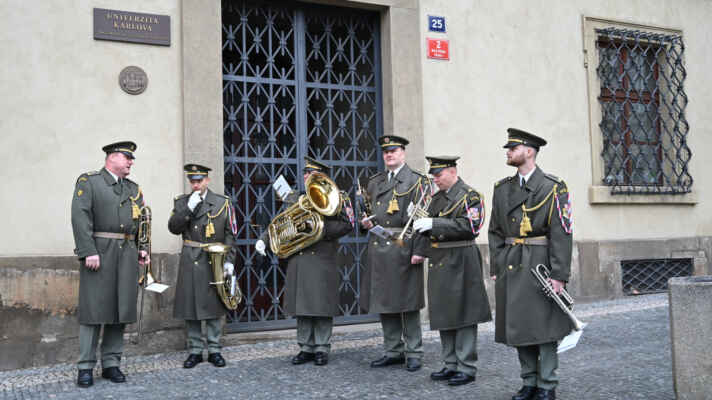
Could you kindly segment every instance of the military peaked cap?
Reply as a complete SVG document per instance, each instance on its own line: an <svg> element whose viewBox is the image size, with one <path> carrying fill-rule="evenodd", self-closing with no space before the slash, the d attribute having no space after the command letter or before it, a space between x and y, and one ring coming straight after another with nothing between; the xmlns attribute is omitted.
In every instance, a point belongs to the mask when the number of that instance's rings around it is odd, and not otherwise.
<svg viewBox="0 0 712 400"><path fill-rule="evenodd" d="M445 168L453 167L457 166L456 161L461 157L457 156L425 156L430 165L428 173L432 174L436 174Z"/></svg>
<svg viewBox="0 0 712 400"><path fill-rule="evenodd" d="M305 162L304 173L314 172L312 171L328 173L330 169L329 166L310 157L305 156Z"/></svg>
<svg viewBox="0 0 712 400"><path fill-rule="evenodd" d="M386 150L392 147L402 147L404 150L409 141L405 138L393 135L386 135L379 138L379 143L382 149L382 150Z"/></svg>
<svg viewBox="0 0 712 400"><path fill-rule="evenodd" d="M107 155L113 153L118 152L122 153L131 159L135 159L134 153L137 149L137 145L131 141L121 141L104 146L102 149Z"/></svg>
<svg viewBox="0 0 712 400"><path fill-rule="evenodd" d="M184 170L188 179L191 180L201 180L207 177L210 170L211 172L211 168L197 164L187 164L184 166Z"/></svg>
<svg viewBox="0 0 712 400"><path fill-rule="evenodd" d="M508 138L507 143L502 147L507 148L511 148L521 144L535 148L537 150L547 144L547 141L540 137L530 133L514 128L507 129L508 134Z"/></svg>

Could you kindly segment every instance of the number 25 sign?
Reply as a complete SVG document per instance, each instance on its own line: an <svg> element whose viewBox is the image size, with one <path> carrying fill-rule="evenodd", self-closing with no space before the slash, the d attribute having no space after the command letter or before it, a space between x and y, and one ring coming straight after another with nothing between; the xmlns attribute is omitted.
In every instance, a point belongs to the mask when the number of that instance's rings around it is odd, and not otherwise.
<svg viewBox="0 0 712 400"><path fill-rule="evenodd" d="M426 38L427 42L427 57L431 59L449 60L449 40L441 39Z"/></svg>

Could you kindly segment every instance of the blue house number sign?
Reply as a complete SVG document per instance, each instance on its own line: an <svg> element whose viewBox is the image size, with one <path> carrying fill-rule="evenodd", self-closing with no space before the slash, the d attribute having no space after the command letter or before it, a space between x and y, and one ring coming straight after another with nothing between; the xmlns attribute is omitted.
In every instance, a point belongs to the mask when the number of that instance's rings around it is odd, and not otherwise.
<svg viewBox="0 0 712 400"><path fill-rule="evenodd" d="M446 32L445 18L444 17L428 15L428 23L429 31L436 32Z"/></svg>

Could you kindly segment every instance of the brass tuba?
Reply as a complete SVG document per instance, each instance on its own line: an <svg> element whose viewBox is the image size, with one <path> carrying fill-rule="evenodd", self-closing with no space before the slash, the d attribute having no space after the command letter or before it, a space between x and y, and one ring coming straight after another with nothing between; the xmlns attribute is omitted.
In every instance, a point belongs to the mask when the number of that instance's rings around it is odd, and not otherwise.
<svg viewBox="0 0 712 400"><path fill-rule="evenodd" d="M305 182L306 194L300 196L297 201L275 217L268 227L271 251L280 258L285 258L317 242L324 236L324 216L334 216L340 211L342 202L340 191L337 186L329 177L322 173L316 172L309 176Z"/></svg>
<svg viewBox="0 0 712 400"><path fill-rule="evenodd" d="M214 282L210 282L210 285L215 285L219 297L227 309L232 311L236 309L238 305L242 300L242 294L236 281L234 273L228 277L224 277L224 268L225 258L231 247L220 243L213 243L203 245L204 250L209 254L213 272Z"/></svg>

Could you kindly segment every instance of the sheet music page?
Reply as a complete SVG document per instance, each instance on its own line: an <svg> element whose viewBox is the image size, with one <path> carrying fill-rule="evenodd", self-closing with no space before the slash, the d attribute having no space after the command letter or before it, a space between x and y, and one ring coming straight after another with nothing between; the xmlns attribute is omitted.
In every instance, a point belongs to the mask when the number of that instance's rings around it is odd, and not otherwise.
<svg viewBox="0 0 712 400"><path fill-rule="evenodd" d="M171 286L155 282L148 285L147 285L145 289L154 292L158 293L162 293Z"/></svg>
<svg viewBox="0 0 712 400"><path fill-rule="evenodd" d="M274 183L273 188L282 201L284 201L288 195L292 190L284 177L281 174Z"/></svg>
<svg viewBox="0 0 712 400"><path fill-rule="evenodd" d="M557 354L562 353L575 347L582 336L583 330L587 324L583 324L582 328L578 331L574 330L562 340L558 346L557 350Z"/></svg>
<svg viewBox="0 0 712 400"><path fill-rule="evenodd" d="M375 226L369 230L369 232L382 238L383 239L388 239L392 236L392 232L384 228L380 225Z"/></svg>

